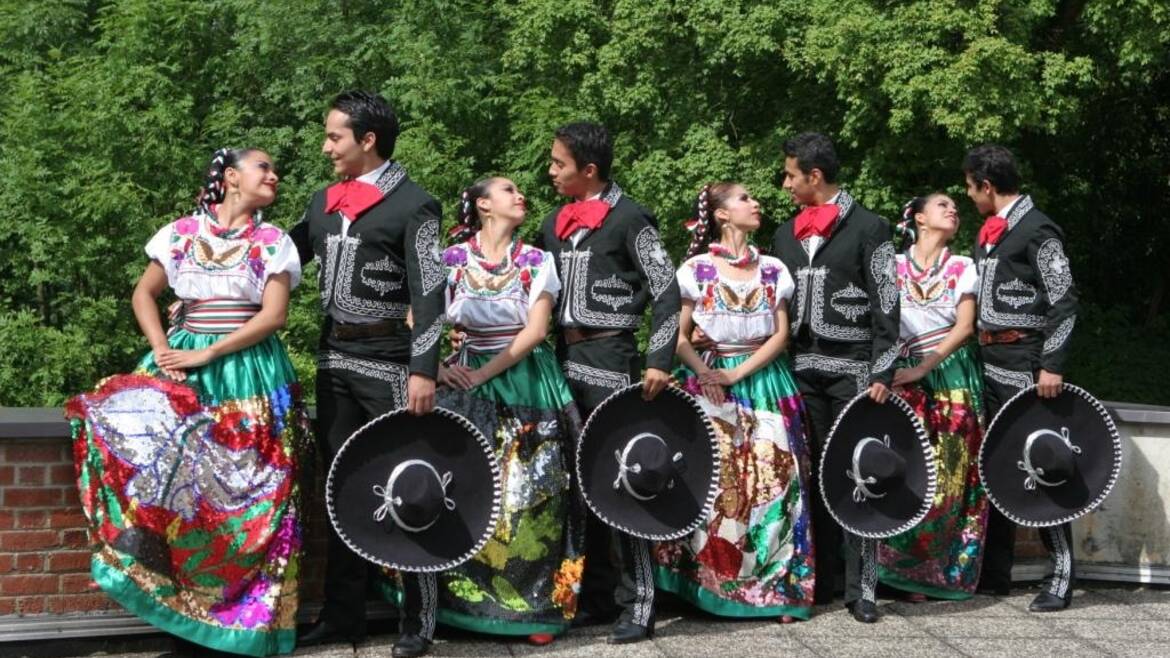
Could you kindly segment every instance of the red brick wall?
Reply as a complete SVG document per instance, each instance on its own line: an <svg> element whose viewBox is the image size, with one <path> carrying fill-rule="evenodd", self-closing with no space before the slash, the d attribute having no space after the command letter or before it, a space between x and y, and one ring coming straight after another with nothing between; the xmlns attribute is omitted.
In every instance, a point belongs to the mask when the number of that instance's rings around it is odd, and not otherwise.
<svg viewBox="0 0 1170 658"><path fill-rule="evenodd" d="M80 509L70 442L67 438L46 439L0 439L0 616L77 613L121 609L98 590L91 589L88 542L85 519ZM320 601L325 526L323 500L318 481L316 491L305 497L305 507L310 520L307 526L305 559L302 565L302 602Z"/></svg>

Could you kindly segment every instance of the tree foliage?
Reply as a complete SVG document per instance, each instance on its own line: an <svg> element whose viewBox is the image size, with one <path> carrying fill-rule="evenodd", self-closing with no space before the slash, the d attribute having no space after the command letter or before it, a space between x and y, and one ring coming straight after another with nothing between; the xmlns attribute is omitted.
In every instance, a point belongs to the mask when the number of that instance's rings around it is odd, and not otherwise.
<svg viewBox="0 0 1170 658"><path fill-rule="evenodd" d="M844 164L843 181L866 205L889 217L912 195L939 188L963 198L958 164L968 146L1000 141L1017 150L1029 191L1064 228L1085 305L1069 377L1107 397L1168 402L1155 377L1170 366L1168 302L1170 231L1163 216L1170 205L1170 5L1164 0L522 0L512 2L327 0L264 4L243 0L0 0L0 379L0 405L54 405L105 375L131 367L145 347L129 310L129 293L144 264L143 243L159 226L189 209L206 160L219 145L254 145L272 153L282 173L281 197L269 216L286 228L297 220L311 192L329 182L329 166L319 154L323 112L334 93L353 86L378 90L392 100L404 123L397 154L414 177L450 208L462 187L487 172L512 176L531 199L530 233L555 201L545 173L552 129L580 117L601 120L617 135L615 176L631 195L656 212L673 255L680 256L686 241L680 224L703 181L741 179L762 201L769 217L759 241L794 210L779 187L780 143L796 131L815 129L836 137ZM319 314L311 277L296 293L285 336L302 377L311 380ZM968 248L979 220L966 204L958 248Z"/></svg>

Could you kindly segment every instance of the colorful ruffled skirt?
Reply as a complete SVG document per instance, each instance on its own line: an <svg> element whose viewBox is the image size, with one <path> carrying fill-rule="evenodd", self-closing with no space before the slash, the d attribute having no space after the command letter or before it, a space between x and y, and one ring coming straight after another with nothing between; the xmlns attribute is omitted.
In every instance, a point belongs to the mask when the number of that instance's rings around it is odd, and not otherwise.
<svg viewBox="0 0 1170 658"><path fill-rule="evenodd" d="M686 390L695 396L712 420L719 443L721 463L718 492L713 509L705 524L687 538L656 545L656 584L712 614L731 617L771 617L785 615L807 620L813 607L814 559L809 506L810 458L803 425L803 405L786 362L782 356L726 390L728 399L716 406L702 394L696 374L683 366L674 375ZM716 357L710 367L729 370L748 360L748 355Z"/></svg>
<svg viewBox="0 0 1170 658"><path fill-rule="evenodd" d="M445 625L482 633L517 636L539 633L559 634L567 630L576 610L583 568L584 510L570 489L575 443L581 432L581 419L553 352L542 344L522 361L470 391L439 390L435 405L463 414L495 444L501 468L503 497L497 530L481 552L460 567L437 574L439 590L437 620ZM494 353L468 353L466 365L473 369L488 363ZM389 596L400 601L400 585L391 581Z"/></svg>
<svg viewBox="0 0 1170 658"><path fill-rule="evenodd" d="M255 656L288 653L294 649L301 539L299 519L299 462L309 446L309 424L294 371L280 340L272 335L256 345L188 371L184 384L157 377L152 353L145 357L134 374L113 376L100 383L93 392L72 398L65 409L72 426L80 495L95 550L91 563L92 578L109 596L130 611L164 631L214 649ZM168 340L173 349L201 350L224 336L178 330Z"/></svg>
<svg viewBox="0 0 1170 658"><path fill-rule="evenodd" d="M932 507L925 519L914 529L879 543L879 579L885 584L907 591L945 599L965 599L971 597L977 585L982 559L989 503L978 473L978 455L983 436L982 381L973 348L966 344L947 357L922 379L899 393L910 404L928 431L935 450L938 486ZM910 358L900 361L898 368L914 367L921 359Z"/></svg>

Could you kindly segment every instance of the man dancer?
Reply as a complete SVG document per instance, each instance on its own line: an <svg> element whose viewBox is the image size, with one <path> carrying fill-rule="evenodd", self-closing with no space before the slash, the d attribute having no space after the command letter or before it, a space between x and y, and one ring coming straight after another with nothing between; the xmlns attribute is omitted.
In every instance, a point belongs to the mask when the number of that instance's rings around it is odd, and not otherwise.
<svg viewBox="0 0 1170 658"><path fill-rule="evenodd" d="M832 601L837 570L835 556L842 544L841 532L822 500L817 479L821 450L835 420L847 402L864 390L878 403L887 400L898 350L899 320L896 285L895 255L889 224L858 203L837 185L839 164L832 141L820 133L803 133L785 142L784 188L802 209L794 220L779 227L773 239L773 252L794 275L797 287L789 314L795 377L808 413L813 478L812 511L817 568L815 594L817 604ZM876 568L876 542L849 535L844 545L847 606L858 621L870 624L878 620L875 600Z"/></svg>
<svg viewBox="0 0 1170 658"><path fill-rule="evenodd" d="M302 221L291 231L303 263L318 258L320 297L325 314L320 343L317 384L318 436L327 465L349 436L373 418L403 406L416 415L433 409L440 336L443 324L445 272L439 261L440 205L408 177L402 165L392 159L399 128L397 118L384 97L364 91L348 91L335 98L326 119L323 153L332 160L335 173L344 180L314 194ZM297 640L302 646L342 639L357 641L365 635L367 580L374 575L370 564L350 550L330 526L324 605L318 621ZM434 575L403 575L405 599L401 636L393 650L394 657L424 655L434 632ZM412 313L413 328L407 326L408 311Z"/></svg>
<svg viewBox="0 0 1170 658"><path fill-rule="evenodd" d="M654 216L632 200L609 178L613 156L610 135L602 125L580 122L557 129L551 152L550 178L558 193L573 199L545 219L538 241L557 258L562 287L557 314L559 325L558 358L584 418L612 392L642 378L645 399L652 399L667 385L678 336L680 296L673 265L659 239ZM586 532L586 569L581 595L584 615L601 619L619 613L608 642L612 643L636 642L651 636L654 621L652 564L647 542L612 530L590 515ZM652 324L646 358L646 374L641 376L642 362L635 336L648 302L652 307Z"/></svg>
<svg viewBox="0 0 1170 658"><path fill-rule="evenodd" d="M1012 152L999 145L981 145L968 152L963 163L967 192L981 215L987 218L979 233L973 256L980 273L978 328L984 371L985 400L989 423L1007 399L1035 382L1040 397L1052 398L1062 392L1064 365L1075 320L1077 296L1060 228L1034 205L1030 197L1019 193L1020 178ZM1062 610L1070 606L1074 574L1071 524L1039 529L1053 564L1053 575L1044 589L1030 604L1030 610L1038 612ZM1015 525L993 507L990 512L979 590L1004 596L1010 591Z"/></svg>

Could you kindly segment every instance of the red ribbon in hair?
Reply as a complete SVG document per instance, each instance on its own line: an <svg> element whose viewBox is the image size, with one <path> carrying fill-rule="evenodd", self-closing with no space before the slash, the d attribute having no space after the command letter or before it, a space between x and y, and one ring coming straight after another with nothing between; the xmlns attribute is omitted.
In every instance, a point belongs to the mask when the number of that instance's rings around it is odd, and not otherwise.
<svg viewBox="0 0 1170 658"><path fill-rule="evenodd" d="M331 186L326 190L326 199L325 210L327 214L339 211L352 221L356 220L365 212L383 199L383 193L377 186L355 180L347 180Z"/></svg>

